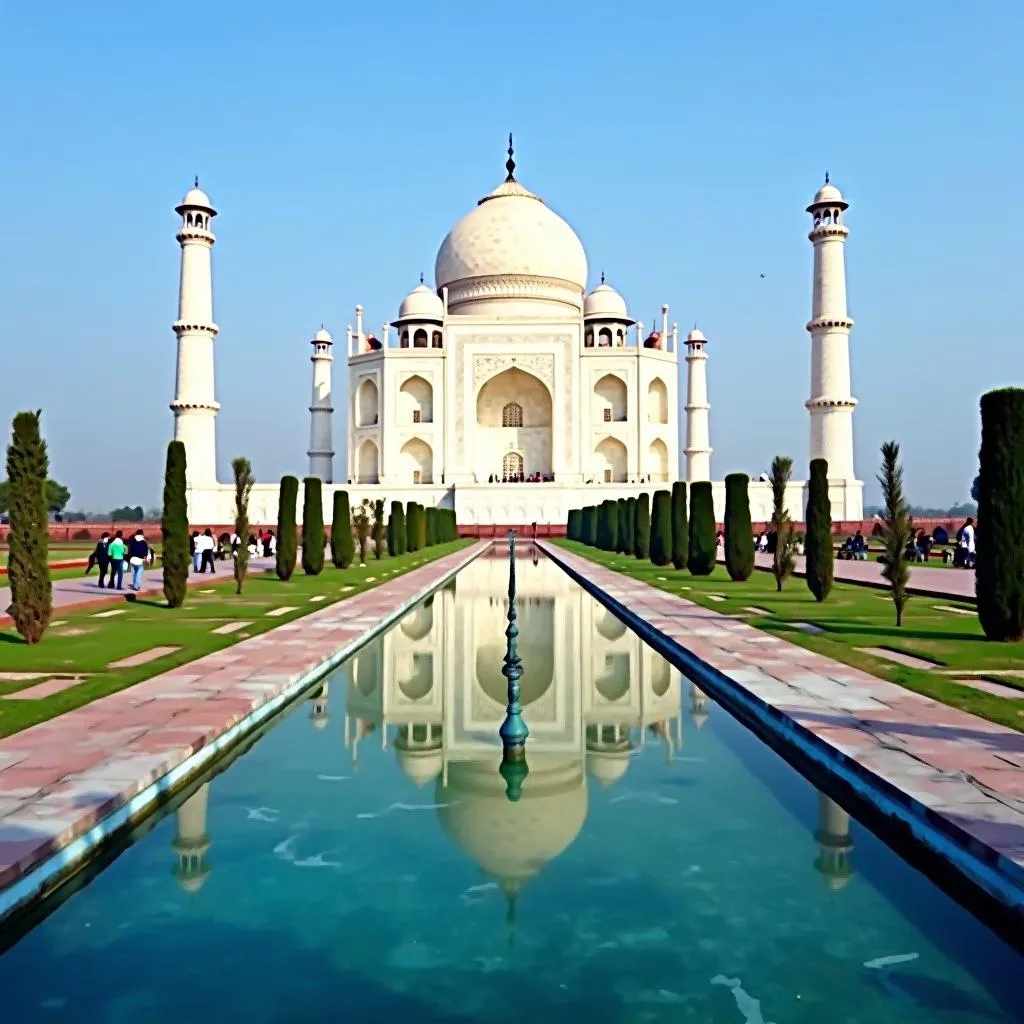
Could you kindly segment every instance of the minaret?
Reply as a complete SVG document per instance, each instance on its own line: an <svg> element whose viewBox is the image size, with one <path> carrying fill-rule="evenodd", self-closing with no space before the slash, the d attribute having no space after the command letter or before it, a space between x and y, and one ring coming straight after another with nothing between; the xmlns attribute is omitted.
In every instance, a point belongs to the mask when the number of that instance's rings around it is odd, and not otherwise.
<svg viewBox="0 0 1024 1024"><path fill-rule="evenodd" d="M706 338L695 326L686 337L687 388L686 417L686 465L685 478L687 483L711 480L710 467L709 418L710 406L708 400Z"/></svg>
<svg viewBox="0 0 1024 1024"><path fill-rule="evenodd" d="M325 483L333 483L332 413L332 387L333 339L322 325L312 339L313 353L311 357L313 372L311 404L309 408L310 423L309 476L318 478Z"/></svg>
<svg viewBox="0 0 1024 1024"><path fill-rule="evenodd" d="M182 888L189 892L196 892L203 884L211 869L205 857L211 845L206 830L207 808L209 783L205 783L187 800L176 811L176 833L171 846L177 857L174 874Z"/></svg>
<svg viewBox="0 0 1024 1024"><path fill-rule="evenodd" d="M826 172L825 182L807 208L813 219L813 226L808 236L814 247L812 315L806 327L811 336L811 393L806 405L810 413L810 459L823 458L828 462L829 480L854 480L853 449L853 414L857 400L852 396L849 348L849 333L854 323L847 312L845 264L845 245L849 231L843 220L843 213L848 207L839 190L831 183Z"/></svg>
<svg viewBox="0 0 1024 1024"><path fill-rule="evenodd" d="M209 227L216 212L205 193L198 188L198 179L175 210L182 218L176 238L181 248L178 318L172 326L177 338L177 363L175 397L170 406L175 418L174 439L183 442L186 450L186 479L189 487L217 485L215 419L219 406L215 399L214 372L214 341L219 329L213 319L211 255L215 237Z"/></svg>
<svg viewBox="0 0 1024 1024"><path fill-rule="evenodd" d="M851 861L853 846L850 831L850 817L837 803L819 791L819 827L815 834L815 840L819 848L819 855L813 865L825 878L830 889L837 891L847 883L854 873Z"/></svg>

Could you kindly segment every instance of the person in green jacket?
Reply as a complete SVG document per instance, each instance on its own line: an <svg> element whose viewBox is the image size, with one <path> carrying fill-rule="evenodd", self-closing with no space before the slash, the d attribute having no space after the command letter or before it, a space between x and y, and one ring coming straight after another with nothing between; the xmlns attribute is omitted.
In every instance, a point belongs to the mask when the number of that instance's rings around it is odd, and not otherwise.
<svg viewBox="0 0 1024 1024"><path fill-rule="evenodd" d="M110 560L110 580L108 584L108 589L115 589L115 580L117 590L123 590L123 578L125 559L127 548L123 538L122 531L118 530L108 546L108 556Z"/></svg>

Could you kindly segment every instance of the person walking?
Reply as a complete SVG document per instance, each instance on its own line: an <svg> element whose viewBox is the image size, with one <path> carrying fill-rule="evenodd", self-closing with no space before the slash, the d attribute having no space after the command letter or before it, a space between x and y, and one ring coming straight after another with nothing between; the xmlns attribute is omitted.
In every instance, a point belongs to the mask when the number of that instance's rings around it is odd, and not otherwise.
<svg viewBox="0 0 1024 1024"><path fill-rule="evenodd" d="M217 545L210 528L207 528L200 540L202 544L201 561L200 572L205 574L208 567L211 574L215 574L214 556Z"/></svg>
<svg viewBox="0 0 1024 1024"><path fill-rule="evenodd" d="M90 563L89 570L94 563L99 569L98 587L103 588L105 584L105 580L108 569L110 565L110 559L108 551L110 540L109 532L104 531L101 536L90 558Z"/></svg>
<svg viewBox="0 0 1024 1024"><path fill-rule="evenodd" d="M197 573L200 571L201 559L201 550L199 544L199 535L198 531L193 531L190 536L189 547L193 571Z"/></svg>
<svg viewBox="0 0 1024 1024"><path fill-rule="evenodd" d="M130 589L136 592L140 592L146 562L149 555L149 546L144 537L143 531L138 529L128 544L128 560L131 567L131 576Z"/></svg>
<svg viewBox="0 0 1024 1024"><path fill-rule="evenodd" d="M122 531L118 530L108 545L108 551L110 570L110 577L107 589L116 589L122 591L125 560L127 547L123 539Z"/></svg>

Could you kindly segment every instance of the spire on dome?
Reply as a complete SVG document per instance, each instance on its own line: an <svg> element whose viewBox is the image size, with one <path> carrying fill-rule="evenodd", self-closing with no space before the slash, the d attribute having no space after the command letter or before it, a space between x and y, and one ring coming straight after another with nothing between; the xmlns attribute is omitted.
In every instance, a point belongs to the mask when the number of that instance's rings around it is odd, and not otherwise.
<svg viewBox="0 0 1024 1024"><path fill-rule="evenodd" d="M513 157L514 153L512 132L509 133L508 158L505 165L508 173L505 182L515 182L514 173L516 165Z"/></svg>
<svg viewBox="0 0 1024 1024"><path fill-rule="evenodd" d="M830 178L828 170L826 170L824 180L825 184L829 184L830 182Z"/></svg>
<svg viewBox="0 0 1024 1024"><path fill-rule="evenodd" d="M421 270L419 277L419 282L421 285L424 284L424 274Z"/></svg>
<svg viewBox="0 0 1024 1024"><path fill-rule="evenodd" d="M600 278L600 282L602 285L605 284L605 272L602 270Z"/></svg>
<svg viewBox="0 0 1024 1024"><path fill-rule="evenodd" d="M194 180L194 185L193 187L197 189L199 188L199 180L198 175L195 175Z"/></svg>

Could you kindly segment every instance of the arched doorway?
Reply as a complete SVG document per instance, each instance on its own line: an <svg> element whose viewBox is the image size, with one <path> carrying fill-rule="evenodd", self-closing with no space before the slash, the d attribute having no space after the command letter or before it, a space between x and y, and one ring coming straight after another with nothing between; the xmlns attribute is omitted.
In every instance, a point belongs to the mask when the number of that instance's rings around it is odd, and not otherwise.
<svg viewBox="0 0 1024 1024"><path fill-rule="evenodd" d="M607 437L596 446L595 453L595 458L597 473L597 483L619 483L626 482L627 476L627 453L625 445L615 438Z"/></svg>
<svg viewBox="0 0 1024 1024"><path fill-rule="evenodd" d="M552 473L552 396L545 384L529 373L513 367L496 375L486 382L477 394L475 439L473 446L477 479L483 483L492 477L501 480L506 455L517 453L522 461L521 473L527 477L537 474L546 477Z"/></svg>
<svg viewBox="0 0 1024 1024"><path fill-rule="evenodd" d="M517 452L509 452L503 457L502 464L502 480L515 480L521 478L524 473L524 463L523 456Z"/></svg>
<svg viewBox="0 0 1024 1024"><path fill-rule="evenodd" d="M358 386L356 408L356 425L360 427L377 425L379 416L379 392L376 384L371 378L367 378Z"/></svg>
<svg viewBox="0 0 1024 1024"><path fill-rule="evenodd" d="M667 481L669 477L668 470L668 450L666 444L660 439L656 439L649 445L646 471L652 481L659 482Z"/></svg>
<svg viewBox="0 0 1024 1024"><path fill-rule="evenodd" d="M413 484L429 484L433 482L433 475L432 464L433 460L432 449L426 442L419 438L413 438L404 444L400 453L402 461L402 474L405 480Z"/></svg>
<svg viewBox="0 0 1024 1024"><path fill-rule="evenodd" d="M627 418L627 388L625 382L618 376L611 374L606 374L597 381L594 390L598 422L625 422Z"/></svg>
<svg viewBox="0 0 1024 1024"><path fill-rule="evenodd" d="M402 384L399 393L399 421L404 424L417 423L433 423L432 396L433 389L429 382L419 375L414 375L405 380Z"/></svg>
<svg viewBox="0 0 1024 1024"><path fill-rule="evenodd" d="M376 444L368 439L363 441L358 450L357 477L360 484L377 484L379 480L379 454Z"/></svg>

